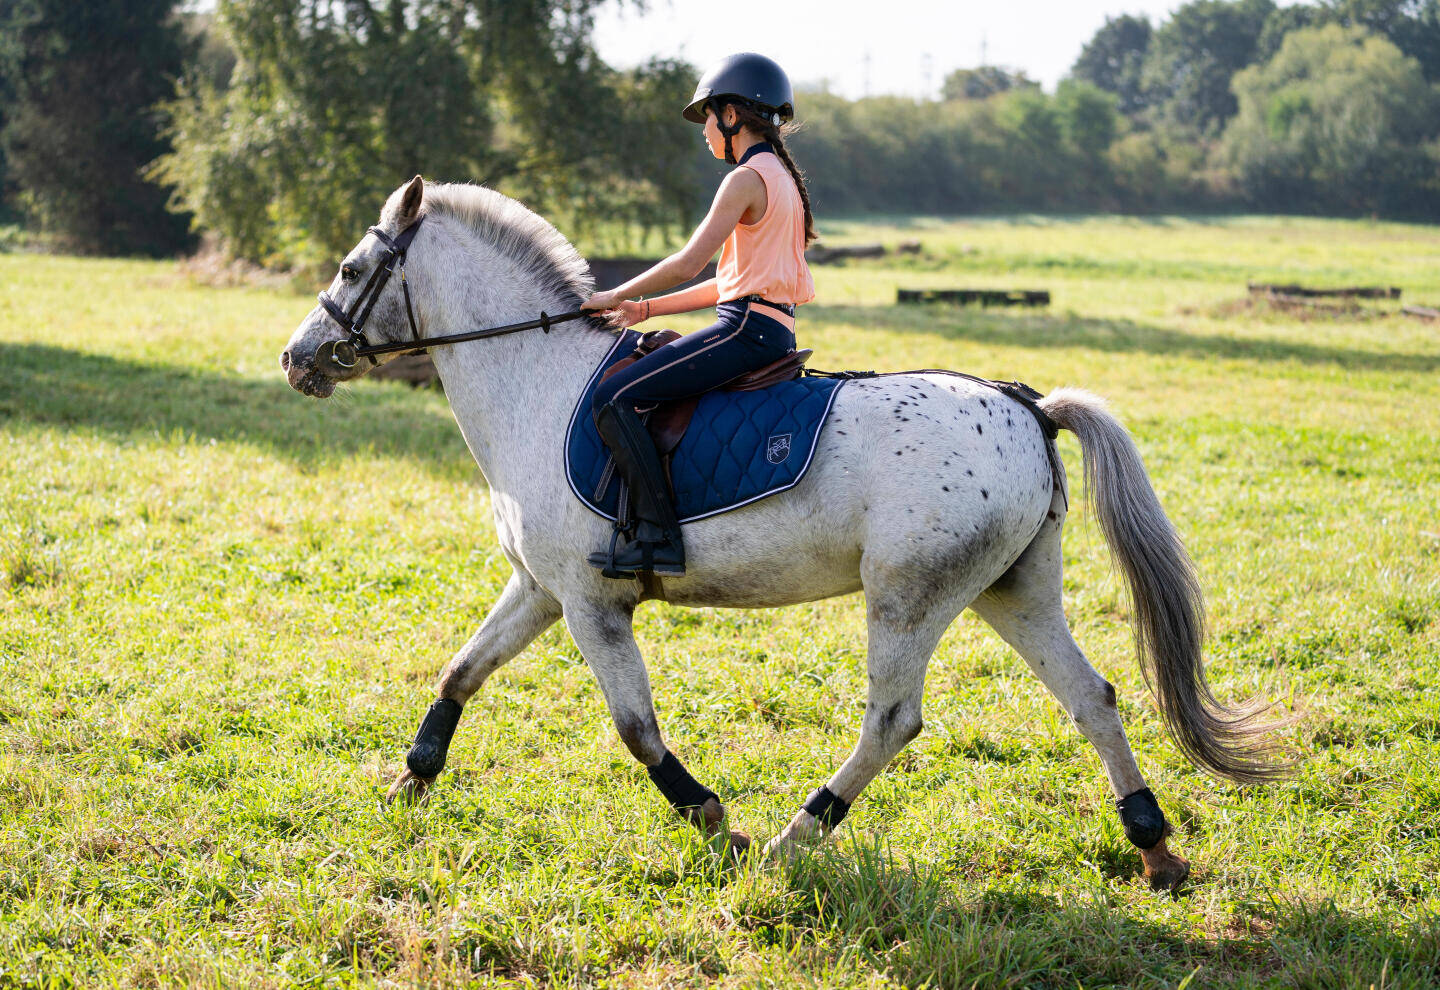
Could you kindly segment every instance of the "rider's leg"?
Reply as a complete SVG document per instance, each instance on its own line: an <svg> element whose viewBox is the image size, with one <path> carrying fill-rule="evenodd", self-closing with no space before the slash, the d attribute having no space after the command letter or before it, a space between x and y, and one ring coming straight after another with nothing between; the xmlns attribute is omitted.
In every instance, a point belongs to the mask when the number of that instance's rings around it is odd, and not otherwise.
<svg viewBox="0 0 1440 990"><path fill-rule="evenodd" d="M617 548L613 556L606 551L590 555L592 565L625 573L648 570L663 574L684 574L683 540L659 458L649 434L635 413L636 408L697 395L774 361L794 347L793 331L770 319L751 315L744 304L721 304L718 323L665 346L603 380L595 391L592 408L599 433L614 454L616 467L629 486L637 520L635 540Z"/></svg>
<svg viewBox="0 0 1440 990"><path fill-rule="evenodd" d="M635 521L635 540L616 548L613 557L608 550L591 554L588 559L594 566L621 572L651 571L663 575L683 575L685 559L681 531L669 494L665 474L650 434L634 408L623 400L616 400L600 408L594 417L598 432L612 453L617 470L628 485Z"/></svg>

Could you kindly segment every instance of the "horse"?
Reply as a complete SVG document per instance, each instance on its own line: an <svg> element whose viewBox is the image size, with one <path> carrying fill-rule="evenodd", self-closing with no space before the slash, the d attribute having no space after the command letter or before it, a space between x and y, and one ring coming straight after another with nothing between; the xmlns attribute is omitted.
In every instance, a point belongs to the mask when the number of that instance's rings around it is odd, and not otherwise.
<svg viewBox="0 0 1440 990"><path fill-rule="evenodd" d="M689 569L680 577L605 578L586 562L586 553L604 544L610 527L567 489L563 450L568 420L585 384L615 342L616 329L597 314L534 330L433 348L432 357L459 428L491 491L496 534L513 573L481 626L444 667L431 705L386 800L419 801L435 785L463 707L494 672L561 619L599 684L620 739L679 813L737 856L750 848L750 837L727 828L725 806L668 749L655 716L647 668L633 636L633 612L647 599L694 607L772 608L863 591L866 608L868 693L858 740L846 760L762 849L765 856L791 855L831 834L870 781L920 732L927 663L949 624L969 608L1021 655L1099 754L1124 827L1154 888L1177 890L1190 866L1166 844L1172 832L1129 747L1112 685L1094 669L1073 638L1063 610L1061 539L1069 505L1066 477L1044 420L1079 437L1088 502L1131 594L1137 655L1170 733L1193 764L1214 776L1247 784L1282 774L1257 703L1225 706L1210 692L1202 662L1204 599L1194 567L1154 491L1133 439L1100 398L1079 388L1061 387L1035 403L1042 416L980 381L939 372L902 373L847 382L836 397L807 474L790 490L683 527ZM376 226L350 251L326 293L290 338L279 361L293 389L320 399L371 369L364 361L335 361L362 305L372 334L395 350L425 335L575 309L593 289L587 262L551 224L518 202L482 185L426 183L419 175L389 195ZM400 289L384 281L399 263Z"/></svg>

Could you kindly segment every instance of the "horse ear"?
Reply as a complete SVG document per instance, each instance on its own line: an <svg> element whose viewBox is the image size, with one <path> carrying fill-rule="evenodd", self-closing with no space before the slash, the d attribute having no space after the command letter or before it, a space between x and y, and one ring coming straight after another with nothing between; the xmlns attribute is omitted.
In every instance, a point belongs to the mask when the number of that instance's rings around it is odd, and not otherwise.
<svg viewBox="0 0 1440 990"><path fill-rule="evenodd" d="M407 186L402 197L398 215L401 227L407 226L414 220L417 215L423 199L424 185L422 176L417 174Z"/></svg>

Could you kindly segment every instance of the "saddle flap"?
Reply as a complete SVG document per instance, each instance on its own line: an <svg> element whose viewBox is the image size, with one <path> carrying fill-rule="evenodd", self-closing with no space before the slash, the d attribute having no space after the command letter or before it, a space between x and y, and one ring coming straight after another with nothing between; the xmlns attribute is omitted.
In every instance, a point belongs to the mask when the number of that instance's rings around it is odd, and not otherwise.
<svg viewBox="0 0 1440 990"><path fill-rule="evenodd" d="M728 391L745 391L758 390L801 377L805 363L813 353L813 349L802 349L788 353L774 362L761 368L737 377L721 387Z"/></svg>
<svg viewBox="0 0 1440 990"><path fill-rule="evenodd" d="M700 400L699 395L684 399L676 400L660 405L651 412L647 420L647 425L661 457L669 457L684 436Z"/></svg>
<svg viewBox="0 0 1440 990"><path fill-rule="evenodd" d="M682 334L677 331L665 329L640 333L640 338L633 351L627 356L615 362L602 373L601 380L607 379L618 371L635 363L658 348L681 338Z"/></svg>

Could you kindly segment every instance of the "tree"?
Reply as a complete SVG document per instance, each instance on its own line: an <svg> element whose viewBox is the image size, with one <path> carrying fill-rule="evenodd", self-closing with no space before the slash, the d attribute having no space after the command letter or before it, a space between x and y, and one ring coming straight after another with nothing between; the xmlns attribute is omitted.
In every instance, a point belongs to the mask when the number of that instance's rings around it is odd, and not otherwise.
<svg viewBox="0 0 1440 990"><path fill-rule="evenodd" d="M1118 111L1128 116L1134 116L1146 107L1146 100L1142 76L1142 70L1153 32L1148 18L1128 15L1109 18L1085 46L1071 69L1071 77L1118 96Z"/></svg>
<svg viewBox="0 0 1440 990"><path fill-rule="evenodd" d="M239 60L227 91L194 74L171 106L175 151L159 161L154 175L177 186L176 206L193 211L200 226L218 231L233 254L269 263L330 263L353 243L395 185L418 172L435 179L477 179L502 186L558 220L642 213L647 224L663 214L681 219L674 174L691 168L692 155L675 151L694 137L677 115L689 94L677 79L693 75L677 63L657 63L624 77L607 68L590 47L595 0L343 0L221 0L216 15ZM619 140L627 121L644 117L639 103L664 98L672 115L643 153Z"/></svg>
<svg viewBox="0 0 1440 990"><path fill-rule="evenodd" d="M23 193L23 208L70 248L90 252L165 254L175 251L187 241L185 220L164 210L166 192L144 180L142 168L164 150L156 104L169 94L183 67L187 47L173 12L175 0L0 0L1 75L9 82L2 142L8 177Z"/></svg>
<svg viewBox="0 0 1440 990"><path fill-rule="evenodd" d="M236 64L236 55L218 24L212 12L192 12L184 13L182 20L187 36L192 40L193 52L187 74L201 78L218 90L227 89Z"/></svg>
<svg viewBox="0 0 1440 990"><path fill-rule="evenodd" d="M1234 74L1254 61L1258 36L1276 7L1271 0L1193 0L1181 7L1154 33L1144 64L1143 73L1147 96L1163 122L1193 130L1203 135L1215 134L1236 111L1236 102L1229 83Z"/></svg>
<svg viewBox="0 0 1440 990"><path fill-rule="evenodd" d="M1251 202L1303 209L1436 215L1433 181L1436 163L1425 154L1424 144L1440 131L1436 93L1423 77L1419 64L1387 40L1361 28L1332 25L1292 32L1272 61L1240 72L1234 82L1240 110L1225 134L1225 149Z"/></svg>
<svg viewBox="0 0 1440 990"><path fill-rule="evenodd" d="M1434 81L1440 78L1440 0L1327 0L1324 7L1326 20L1344 25L1361 27L1386 37L1404 53L1418 61L1427 79Z"/></svg>
<svg viewBox="0 0 1440 990"><path fill-rule="evenodd" d="M1055 97L1055 106L1064 143L1084 161L1092 166L1097 166L1116 137L1119 126L1116 96L1096 86L1075 80L1066 80L1059 85Z"/></svg>
<svg viewBox="0 0 1440 990"><path fill-rule="evenodd" d="M1328 22L1332 19L1329 11L1321 7L1297 4L1275 9L1266 20L1257 40L1254 61L1258 63L1269 61L1278 52L1288 33L1309 27L1316 27Z"/></svg>
<svg viewBox="0 0 1440 990"><path fill-rule="evenodd" d="M1023 70L1009 70L996 66L983 66L973 69L957 69L948 74L942 82L941 94L942 100L970 100L985 99L991 96L1017 89L1039 89L1039 84L1026 76Z"/></svg>

